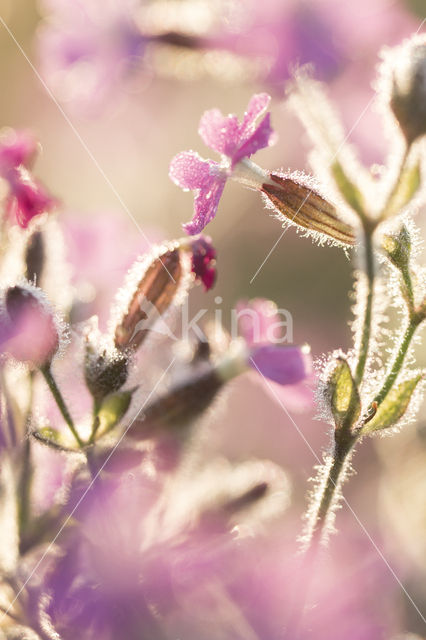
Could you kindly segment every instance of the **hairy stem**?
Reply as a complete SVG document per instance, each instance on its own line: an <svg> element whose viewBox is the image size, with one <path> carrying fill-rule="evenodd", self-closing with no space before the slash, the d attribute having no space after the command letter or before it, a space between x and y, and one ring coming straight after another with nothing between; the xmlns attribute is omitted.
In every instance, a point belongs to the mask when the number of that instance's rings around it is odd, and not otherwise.
<svg viewBox="0 0 426 640"><path fill-rule="evenodd" d="M375 277L374 259L372 233L374 231L365 224L364 229L365 272L367 279L367 294L365 306L364 317L361 336L358 360L355 372L355 380L358 385L362 382L368 355L371 333L373 303L374 275Z"/></svg>
<svg viewBox="0 0 426 640"><path fill-rule="evenodd" d="M19 510L18 519L19 523L20 537L24 534L30 517L30 494L33 472L31 458L31 451L30 428L33 399L33 388L34 372L30 372L29 376L30 396L26 415L25 424L26 430L22 453L21 468L19 483Z"/></svg>
<svg viewBox="0 0 426 640"><path fill-rule="evenodd" d="M74 425L74 423L61 393L53 376L49 364L41 368L42 373L56 402L59 409L64 419L80 448L84 447L84 442L80 437Z"/></svg>
<svg viewBox="0 0 426 640"><path fill-rule="evenodd" d="M311 541L315 546L323 540L330 513L335 503L335 497L341 483L341 475L346 466L348 458L352 451L358 437L348 432L337 431L335 437L333 460L328 473L323 489L316 513L313 518L312 524Z"/></svg>
<svg viewBox="0 0 426 640"><path fill-rule="evenodd" d="M379 405L386 397L392 388L398 375L401 370L415 332L424 317L413 315L410 320L403 337L390 370L381 389L374 399L375 402Z"/></svg>

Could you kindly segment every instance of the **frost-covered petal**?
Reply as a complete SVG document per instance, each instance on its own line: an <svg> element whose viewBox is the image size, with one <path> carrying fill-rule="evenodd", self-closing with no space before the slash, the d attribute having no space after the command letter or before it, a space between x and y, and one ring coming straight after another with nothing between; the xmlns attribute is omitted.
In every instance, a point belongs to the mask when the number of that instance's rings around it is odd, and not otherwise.
<svg viewBox="0 0 426 640"><path fill-rule="evenodd" d="M275 142L276 137L270 123L270 114L268 113L262 120L251 135L239 148L233 158L233 165L245 157L249 157L259 150L271 145Z"/></svg>
<svg viewBox="0 0 426 640"><path fill-rule="evenodd" d="M194 204L194 214L192 220L188 223L182 225L185 231L190 235L195 235L201 232L210 221L215 217L221 196L227 179L219 177L211 177L210 181L204 188L199 190L195 197Z"/></svg>
<svg viewBox="0 0 426 640"><path fill-rule="evenodd" d="M251 99L241 124L239 124L237 117L233 115L223 116L219 110L213 109L204 113L201 119L199 127L199 133L206 145L229 158L233 165L243 158L248 157L258 150L271 144L274 140L274 133L270 124L270 115L266 114L261 121L257 122L259 117L265 113L270 101L270 97L264 93L254 95Z"/></svg>
<svg viewBox="0 0 426 640"><path fill-rule="evenodd" d="M202 139L207 146L221 154L231 158L233 157L240 143L241 134L239 122L237 117L233 115L223 116L221 112L217 109L213 109L205 112L201 118L198 131Z"/></svg>
<svg viewBox="0 0 426 640"><path fill-rule="evenodd" d="M191 221L182 226L188 234L193 235L201 232L204 228L215 216L219 202L226 180L226 175L216 162L202 159L196 152L184 152L175 156L170 165L169 176L177 185L187 190L195 191L194 215Z"/></svg>
<svg viewBox="0 0 426 640"><path fill-rule="evenodd" d="M249 365L267 378L282 385L289 385L298 383L305 379L310 372L310 366L309 358L300 347L294 346L280 346L279 345L263 345L253 348L249 360Z"/></svg>

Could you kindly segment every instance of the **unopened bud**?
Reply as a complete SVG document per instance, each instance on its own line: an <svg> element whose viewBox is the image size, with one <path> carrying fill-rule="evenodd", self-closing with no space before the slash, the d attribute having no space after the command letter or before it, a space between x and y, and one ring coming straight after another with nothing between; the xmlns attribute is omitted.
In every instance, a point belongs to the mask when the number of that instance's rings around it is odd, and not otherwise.
<svg viewBox="0 0 426 640"><path fill-rule="evenodd" d="M93 397L99 401L109 394L116 392L125 384L128 374L128 356L120 352L116 352L112 354L106 352L98 353L91 351L89 347L86 351L85 368L85 380L88 388Z"/></svg>
<svg viewBox="0 0 426 640"><path fill-rule="evenodd" d="M6 291L4 301L5 310L2 325L2 350L20 361L29 362L39 367L47 365L51 361L59 346L59 333L57 323L53 312L46 300L41 290L29 285L11 287Z"/></svg>
<svg viewBox="0 0 426 640"><path fill-rule="evenodd" d="M385 72L390 74L390 106L396 118L409 145L415 140L426 133L426 36L416 36L397 47L390 50L386 56L384 67Z"/></svg>
<svg viewBox="0 0 426 640"><path fill-rule="evenodd" d="M382 241L382 247L390 261L400 270L403 271L407 270L409 267L411 248L411 241L409 232L406 226L403 224L398 233L385 235Z"/></svg>
<svg viewBox="0 0 426 640"><path fill-rule="evenodd" d="M215 266L216 262L216 251L209 236L200 236L190 241L192 271L195 275L195 279L203 283L205 291L211 290L215 283L217 274Z"/></svg>
<svg viewBox="0 0 426 640"><path fill-rule="evenodd" d="M296 225L314 233L322 234L333 240L346 245L355 245L355 233L353 228L338 217L335 206L329 202L306 180L296 175L290 175L271 173L269 178L273 183L267 182L262 185L262 191L268 203L282 215L288 223Z"/></svg>

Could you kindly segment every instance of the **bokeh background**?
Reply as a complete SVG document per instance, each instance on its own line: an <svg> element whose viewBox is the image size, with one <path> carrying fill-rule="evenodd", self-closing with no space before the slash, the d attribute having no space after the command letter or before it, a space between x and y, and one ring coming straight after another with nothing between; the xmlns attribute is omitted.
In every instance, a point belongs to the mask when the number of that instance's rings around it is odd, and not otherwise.
<svg viewBox="0 0 426 640"><path fill-rule="evenodd" d="M214 107L241 115L252 93L265 89L272 94L272 123L280 137L277 146L259 152L256 161L265 168L308 169L309 142L295 116L287 109L284 97L290 68L311 61L342 117L351 142L367 166L385 163L389 145L373 100L373 85L381 46L395 44L422 27L426 12L425 1L360 0L355 3L336 0L239 2L208 0L194 2L148 3L147 23L160 27L166 16L172 28L182 24L189 34L208 39L222 51L202 53L167 45L151 50L118 82L108 83L108 69L92 105L79 101L71 91L58 91L49 48L42 42L53 14L66 1L0 0L0 14L13 36L0 24L1 125L34 130L44 148L37 164L37 173L61 201L67 225L87 226L105 220L105 237L93 236L93 244L72 248L91 267L82 276L105 292L119 279L129 254L146 250L146 243L131 218L135 219L150 239L180 237L181 223L191 218L192 197L179 189L167 178L170 159L181 150L192 149L208 156L196 131L202 111ZM421 414L418 422L394 437L366 442L357 453L354 465L358 473L346 486L346 495L356 517L345 504L337 519L345 561L343 585L373 574L371 592L380 602L388 629L426 635L426 623L417 609L426 614L426 425ZM295 343L309 342L315 357L334 349L350 347L351 262L339 248L319 247L288 229L252 283L253 276L281 234L281 227L264 209L258 195L229 182L210 232L218 252L218 281L212 293L194 292L191 305L215 310L215 297L221 296L224 321L238 298L269 297L293 315ZM310 415L294 415L294 424L259 381L248 376L234 384L220 410L208 421L204 455L223 453L238 461L256 456L272 459L287 470L292 486L292 502L285 527L290 540L300 527L313 465L327 442L327 426ZM73 83L85 83L83 68L74 72ZM78 40L78 27L71 20L66 26ZM58 98L57 104L42 84L45 80ZM417 214L421 228L423 212Z"/></svg>

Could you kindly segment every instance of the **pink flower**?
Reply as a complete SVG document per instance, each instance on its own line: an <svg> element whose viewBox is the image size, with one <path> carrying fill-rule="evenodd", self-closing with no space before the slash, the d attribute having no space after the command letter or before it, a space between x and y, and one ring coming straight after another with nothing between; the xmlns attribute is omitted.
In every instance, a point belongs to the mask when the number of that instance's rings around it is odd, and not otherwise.
<svg viewBox="0 0 426 640"><path fill-rule="evenodd" d="M0 175L8 185L9 191L6 201L5 209L7 217L11 220L16 220L20 227L26 228L31 220L38 215L51 210L56 203L41 183L33 177L29 170L36 151L37 145L35 140L29 133L12 131L0 141Z"/></svg>
<svg viewBox="0 0 426 640"><path fill-rule="evenodd" d="M12 130L0 138L0 172L2 175L12 168L17 168L20 164L29 167L36 153L37 147L37 143L34 137L29 132L23 131L16 131Z"/></svg>
<svg viewBox="0 0 426 640"><path fill-rule="evenodd" d="M6 291L2 313L1 340L1 351L10 355L19 361L32 363L37 368L49 363L59 346L59 331L54 314L40 290L30 285L11 287Z"/></svg>
<svg viewBox="0 0 426 640"><path fill-rule="evenodd" d="M308 348L283 344L286 336L282 337L282 327L288 323L282 320L274 303L265 299L259 298L249 301L240 301L237 305L239 333L245 340L250 349L249 364L255 371L272 382L267 384L268 390L278 401L282 400L286 408L299 412L307 409L313 405L313 393L305 384L314 381L311 359Z"/></svg>
<svg viewBox="0 0 426 640"><path fill-rule="evenodd" d="M55 206L56 200L50 196L45 188L38 180L34 179L28 171L22 167L14 169L9 174L8 179L10 190L6 205L6 213L10 220L15 219L21 228L26 228L32 219L36 216L49 211Z"/></svg>
<svg viewBox="0 0 426 640"><path fill-rule="evenodd" d="M193 241L191 246L192 252L191 261L192 259L192 271L195 275L195 278L203 284L205 291L210 290L214 285L217 275L215 266L216 260L216 251L212 244L211 238L207 236L201 236Z"/></svg>
<svg viewBox="0 0 426 640"><path fill-rule="evenodd" d="M255 95L251 99L241 125L235 115L223 116L219 110L215 109L205 112L200 121L199 133L206 145L222 155L222 163L202 159L197 153L191 151L178 154L170 164L169 176L176 184L185 190L195 191L194 214L191 222L183 225L188 234L194 235L200 232L215 217L219 202L227 179L231 177L236 166L258 150L273 144L275 137L270 124L270 114L266 113L271 97L264 93Z"/></svg>
<svg viewBox="0 0 426 640"><path fill-rule="evenodd" d="M41 4L45 11L45 17L39 31L38 44L41 69L46 81L58 97L84 113L92 114L105 107L113 100L123 95L123 89L141 66L145 50L145 39L137 25L137 14L141 7L138 0L74 0L44 0Z"/></svg>

